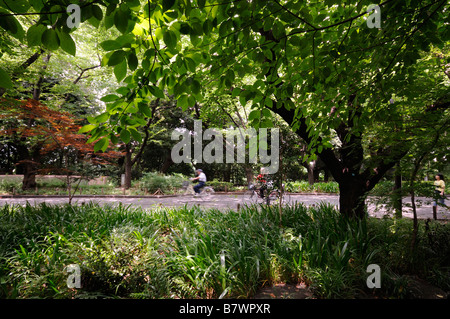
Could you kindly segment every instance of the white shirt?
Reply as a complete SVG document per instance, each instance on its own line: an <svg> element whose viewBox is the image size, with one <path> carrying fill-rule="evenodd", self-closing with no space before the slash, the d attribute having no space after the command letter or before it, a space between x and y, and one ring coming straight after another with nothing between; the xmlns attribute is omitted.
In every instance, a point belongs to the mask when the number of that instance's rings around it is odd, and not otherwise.
<svg viewBox="0 0 450 319"><path fill-rule="evenodd" d="M206 176L203 172L200 172L199 177L198 175L199 179L197 179L201 182L205 182L207 181Z"/></svg>

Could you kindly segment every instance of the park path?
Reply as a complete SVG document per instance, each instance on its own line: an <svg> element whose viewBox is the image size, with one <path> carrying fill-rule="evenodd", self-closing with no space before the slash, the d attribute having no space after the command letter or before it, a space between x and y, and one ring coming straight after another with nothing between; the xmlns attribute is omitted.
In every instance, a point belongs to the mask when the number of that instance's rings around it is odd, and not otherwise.
<svg viewBox="0 0 450 319"><path fill-rule="evenodd" d="M179 207L184 206L191 207L195 205L206 208L213 208L221 210L235 210L244 203L242 194L236 193L217 193L207 197L195 198L189 195L179 196L77 196L73 199L73 203L97 202L101 204L108 204L113 205L121 203L125 205L140 206L145 209L149 209L157 207ZM23 205L27 202L33 205L45 202L51 204L61 204L68 203L68 196L0 196L0 205L11 204L19 204ZM308 206L317 205L322 202L329 203L337 207L339 206L339 196L335 194L291 194L291 202L295 202L302 203ZM418 218L422 219L433 218L432 213L432 206L429 199L421 198L417 198L416 204L421 206L417 207ZM370 216L380 218L387 214L386 210L381 207L376 207L368 201L368 210ZM404 206L403 209L403 216L409 218L413 217L412 210L409 206L410 202L408 198L403 199ZM438 213L438 219L443 220L450 220L450 210L443 208L439 208Z"/></svg>

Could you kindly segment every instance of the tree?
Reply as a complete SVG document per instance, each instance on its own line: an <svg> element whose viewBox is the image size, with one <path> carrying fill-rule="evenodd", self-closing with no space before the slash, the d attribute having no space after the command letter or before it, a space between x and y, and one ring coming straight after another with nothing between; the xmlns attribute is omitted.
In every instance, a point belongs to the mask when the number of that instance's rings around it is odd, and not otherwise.
<svg viewBox="0 0 450 319"><path fill-rule="evenodd" d="M307 144L313 158L320 157L340 187L340 210L344 216L365 217L365 199L367 194L380 180L410 149L412 143L399 139L407 133L401 125L392 140L376 127L393 128L392 114L399 116L412 103L414 115L425 112L428 106L435 105L440 111L436 116L446 116L445 107L449 104L445 94L448 87L426 90L431 93L423 96L417 91L402 90L415 75L415 65L423 52L428 52L433 47L441 47L449 41L448 4L446 0L408 1L385 0L374 11L369 7L370 1L343 3L332 0L312 3L308 1L255 1L171 0L159 2L105 0L101 3L79 2L82 12L82 21L98 20L107 29L114 27L122 33L116 38L100 43L107 52L102 61L103 65L112 67L117 80L123 85L120 95L108 102L106 111L90 122L91 141L98 140L95 149L105 151L110 141L129 127L145 126L147 122L138 111L143 101L173 95L177 100L177 105L184 109L203 103L203 91L213 83L218 96L231 93L243 105L251 104L251 125L256 128L271 126L271 110L280 115ZM43 30L42 41L49 49L65 48L60 38L70 36L70 31L65 26L66 15L55 10L53 15L48 13L51 5L64 4L61 0L48 1L49 7L32 8L39 12L46 12L37 25L52 26L54 31ZM18 30L11 18L30 9L26 0L22 9L7 8L8 13L0 16L9 18L12 22L1 26L11 33L17 34ZM235 87L235 78L251 76L254 82ZM106 6L106 12L100 16L99 6ZM398 98L395 103L388 102L394 97ZM378 144L378 136L384 142Z"/></svg>
<svg viewBox="0 0 450 319"><path fill-rule="evenodd" d="M0 113L0 120L8 120L6 125L2 125L1 136L10 136L16 147L22 150L22 156L16 165L24 167L23 189L33 189L36 185L35 174L53 172L66 174L67 178L76 172L70 169L70 154L74 157L75 162L88 161L95 165L103 165L108 164L122 154L112 151L98 154L94 152L93 145L86 143L87 137L78 133L81 127L71 114L51 109L37 101L32 99L24 101L9 100L1 99L0 103L3 107ZM41 167L41 157L55 151L60 151L64 163L62 167L53 166Z"/></svg>

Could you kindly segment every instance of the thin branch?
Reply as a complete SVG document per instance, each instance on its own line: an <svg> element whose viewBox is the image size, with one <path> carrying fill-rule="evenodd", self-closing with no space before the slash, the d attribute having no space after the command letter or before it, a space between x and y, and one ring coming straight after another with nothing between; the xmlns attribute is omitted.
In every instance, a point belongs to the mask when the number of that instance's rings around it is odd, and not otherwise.
<svg viewBox="0 0 450 319"><path fill-rule="evenodd" d="M274 0L275 4L276 3L283 9L291 15L303 22L315 30L319 30L318 28L313 25L303 18L295 14L283 5L277 0Z"/></svg>
<svg viewBox="0 0 450 319"><path fill-rule="evenodd" d="M84 68L84 69L78 66L77 66L81 71L81 72L77 78L73 81L73 84L76 84L82 79L89 77L89 75L83 77L84 73L90 70L101 67L101 65L97 65L92 67Z"/></svg>

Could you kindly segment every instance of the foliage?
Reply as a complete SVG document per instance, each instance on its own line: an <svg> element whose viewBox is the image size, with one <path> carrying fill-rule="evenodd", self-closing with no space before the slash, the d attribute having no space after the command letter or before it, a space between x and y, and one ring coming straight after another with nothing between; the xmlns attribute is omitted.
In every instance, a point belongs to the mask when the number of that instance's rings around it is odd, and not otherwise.
<svg viewBox="0 0 450 319"><path fill-rule="evenodd" d="M405 275L416 274L446 289L448 285L449 227L432 222L421 229L419 247L413 255L409 249L411 221L371 220L365 221L344 220L333 207L326 205L309 209L302 205L286 208L280 218L277 208L265 207L261 209L245 208L238 212L231 211L203 210L196 208L163 208L146 211L139 208L90 204L79 206L52 206L44 204L37 206L2 206L0 212L0 254L1 298L43 297L53 298L186 298L251 297L260 287L280 282L296 283L300 281L307 282L319 298L342 298L360 296L362 291L382 297L414 297L414 291L410 290ZM365 287L366 267L372 263L380 264L382 272L382 288L372 291ZM66 288L67 273L63 269L70 264L80 265L82 289Z"/></svg>
<svg viewBox="0 0 450 319"><path fill-rule="evenodd" d="M207 182L208 186L211 186L216 192L219 191L232 191L233 189L233 183L229 182L225 182L217 180L218 179L214 179Z"/></svg>
<svg viewBox="0 0 450 319"><path fill-rule="evenodd" d="M10 193L16 192L20 190L21 188L21 182L13 180L3 179L2 179L0 183L0 190L1 192Z"/></svg>
<svg viewBox="0 0 450 319"><path fill-rule="evenodd" d="M321 182L315 183L311 185L306 181L297 181L295 182L287 182L286 185L286 190L289 192L301 192L299 193L308 192L313 192L334 193L339 193L339 185L335 182Z"/></svg>
<svg viewBox="0 0 450 319"><path fill-rule="evenodd" d="M69 175L80 175L84 178L90 178L94 176L99 166L109 164L121 154L111 150L100 154L95 152L92 145L86 143L87 139L85 135L78 133L80 126L70 113L55 110L48 107L36 100L30 99L23 101L18 101L11 99L0 99L3 107L0 113L2 139L8 136L8 144L19 150L20 157L15 165L23 170L24 176L22 190L32 189L36 188L35 175L39 174L57 173L66 175L70 201L72 197L71 185L73 180ZM50 164L43 168L41 158L53 153L59 153L60 157L57 166ZM82 181L78 177L78 184Z"/></svg>
<svg viewBox="0 0 450 319"><path fill-rule="evenodd" d="M187 180L187 178L180 175L165 176L165 175L158 173L151 172L147 172L143 174L143 176L138 182L139 188L148 192L153 193L159 191L165 193L169 192L173 193L174 191L182 186L183 181Z"/></svg>

